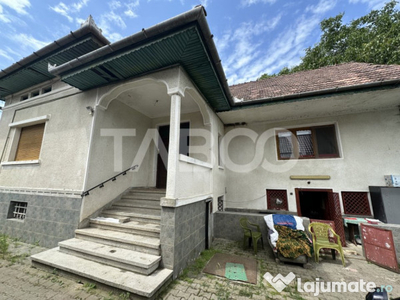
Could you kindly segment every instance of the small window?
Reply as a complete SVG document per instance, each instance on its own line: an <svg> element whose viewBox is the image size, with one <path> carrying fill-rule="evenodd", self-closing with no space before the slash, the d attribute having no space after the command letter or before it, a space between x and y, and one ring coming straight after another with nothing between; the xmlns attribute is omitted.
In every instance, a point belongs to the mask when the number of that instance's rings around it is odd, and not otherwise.
<svg viewBox="0 0 400 300"><path fill-rule="evenodd" d="M266 190L267 204L267 209L274 210L288 210L287 190L276 190L268 189Z"/></svg>
<svg viewBox="0 0 400 300"><path fill-rule="evenodd" d="M225 197L221 196L219 196L217 201L218 211L224 211L224 200L223 198Z"/></svg>
<svg viewBox="0 0 400 300"><path fill-rule="evenodd" d="M31 93L31 97L35 97L39 95L40 94L39 90L37 90L32 92Z"/></svg>
<svg viewBox="0 0 400 300"><path fill-rule="evenodd" d="M48 93L52 91L52 86L48 86L50 87L46 87L42 89L42 94Z"/></svg>
<svg viewBox="0 0 400 300"><path fill-rule="evenodd" d="M39 158L42 142L44 131L45 123L34 125L21 128L20 136L16 153L14 161L21 161L38 160Z"/></svg>
<svg viewBox="0 0 400 300"><path fill-rule="evenodd" d="M29 97L29 95L27 94L22 96L21 95L20 101L23 101L28 99Z"/></svg>
<svg viewBox="0 0 400 300"><path fill-rule="evenodd" d="M13 219L24 220L26 216L27 208L27 202L21 202L11 201L10 204L8 215L8 219Z"/></svg>
<svg viewBox="0 0 400 300"><path fill-rule="evenodd" d="M372 216L368 198L368 193L366 192L342 192L342 198L344 210L345 215L346 214L355 215L368 216Z"/></svg>
<svg viewBox="0 0 400 300"><path fill-rule="evenodd" d="M318 126L312 127L291 129L284 131L278 131L277 136L278 158L282 160L294 158L302 159L327 158L338 158L339 154L335 126L333 125L326 126Z"/></svg>

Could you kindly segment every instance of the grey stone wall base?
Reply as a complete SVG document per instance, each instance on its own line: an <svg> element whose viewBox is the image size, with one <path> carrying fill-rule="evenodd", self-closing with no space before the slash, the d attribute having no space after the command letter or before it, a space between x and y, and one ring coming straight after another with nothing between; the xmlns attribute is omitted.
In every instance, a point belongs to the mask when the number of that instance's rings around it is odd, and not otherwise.
<svg viewBox="0 0 400 300"><path fill-rule="evenodd" d="M192 261L198 257L205 248L206 229L205 225L206 221L206 205L205 200L191 204L178 207L162 207L161 220L161 244L162 262L163 266L174 270L174 278L178 277L185 267Z"/></svg>
<svg viewBox="0 0 400 300"><path fill-rule="evenodd" d="M32 244L37 244L43 247L52 248L57 246L58 242L74 237L74 231L78 228L82 199L79 197L76 198L59 195L48 195L17 193L10 193L0 192L0 232L9 235L10 237L17 238L24 242ZM26 218L23 220L17 220L8 217L11 201L22 202L27 202Z"/></svg>

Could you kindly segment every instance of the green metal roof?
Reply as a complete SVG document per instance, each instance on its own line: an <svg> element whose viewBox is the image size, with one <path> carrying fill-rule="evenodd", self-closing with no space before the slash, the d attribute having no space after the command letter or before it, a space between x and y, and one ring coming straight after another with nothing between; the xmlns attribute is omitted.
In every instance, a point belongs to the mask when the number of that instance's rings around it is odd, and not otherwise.
<svg viewBox="0 0 400 300"><path fill-rule="evenodd" d="M224 92L206 49L196 26L192 25L191 27L181 30L177 32L138 46L134 45L117 53L112 53L108 56L103 57L99 60L72 70L61 75L61 80L81 90L88 90L103 85L109 84L122 79L126 79L173 65L179 64L183 67L203 94L211 106L217 111L224 111L230 109L230 104Z"/></svg>
<svg viewBox="0 0 400 300"><path fill-rule="evenodd" d="M39 59L31 64L5 77L0 79L0 98L4 97L29 87L56 77L48 72L48 63L60 65L84 54L99 48L101 46L90 37L87 37L74 44L44 58Z"/></svg>

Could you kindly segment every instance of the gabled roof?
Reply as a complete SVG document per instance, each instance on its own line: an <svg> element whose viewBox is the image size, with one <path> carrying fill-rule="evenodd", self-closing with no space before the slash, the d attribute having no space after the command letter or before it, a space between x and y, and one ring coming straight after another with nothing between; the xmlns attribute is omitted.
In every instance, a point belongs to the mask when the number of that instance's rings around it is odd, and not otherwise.
<svg viewBox="0 0 400 300"><path fill-rule="evenodd" d="M366 63L357 63L354 62L324 67L319 69L304 71L291 74L272 77L267 79L230 86L232 96L239 100L249 104L256 102L270 102L287 99L326 94L347 90L358 89L389 84L400 84L400 65L377 65Z"/></svg>
<svg viewBox="0 0 400 300"><path fill-rule="evenodd" d="M96 27L91 15L86 22L82 24L81 28L50 44L17 62L4 70L0 70L0 99L6 96L17 92L48 80L56 77L48 72L48 63L55 64L62 64L74 58L99 48L110 43L101 33L101 30Z"/></svg>

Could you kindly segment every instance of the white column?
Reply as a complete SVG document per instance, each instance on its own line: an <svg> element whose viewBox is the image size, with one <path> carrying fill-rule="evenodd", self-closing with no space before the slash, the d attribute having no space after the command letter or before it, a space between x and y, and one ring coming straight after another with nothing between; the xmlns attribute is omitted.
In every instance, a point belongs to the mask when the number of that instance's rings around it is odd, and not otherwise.
<svg viewBox="0 0 400 300"><path fill-rule="evenodd" d="M170 124L169 147L168 152L167 183L166 194L166 198L173 199L177 198L176 196L177 176L178 172L179 156L180 130L181 99L181 95L175 94L171 96Z"/></svg>

